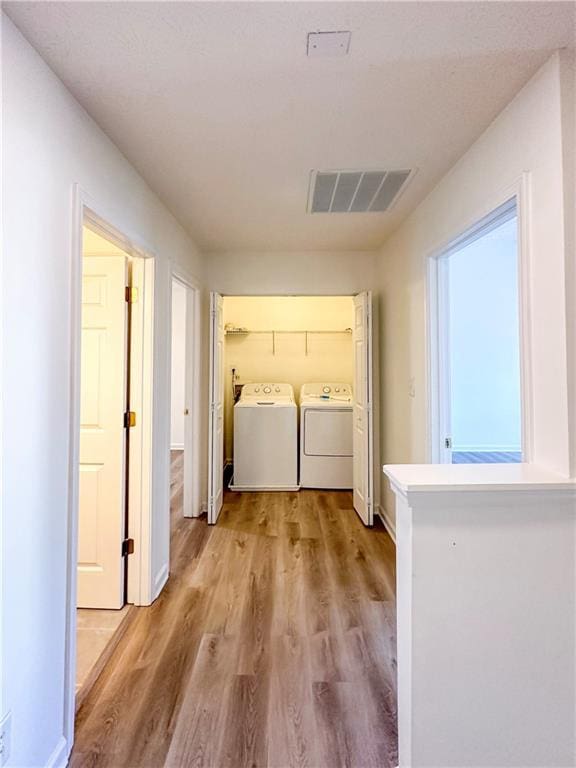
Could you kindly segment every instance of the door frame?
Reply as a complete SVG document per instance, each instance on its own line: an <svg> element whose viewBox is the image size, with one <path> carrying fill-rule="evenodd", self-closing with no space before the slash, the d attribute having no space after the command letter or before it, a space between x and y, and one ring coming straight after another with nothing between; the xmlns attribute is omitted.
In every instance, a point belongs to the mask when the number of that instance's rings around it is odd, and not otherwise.
<svg viewBox="0 0 576 768"><path fill-rule="evenodd" d="M533 459L533 407L530 328L531 317L529 295L530 286L529 195L529 173L525 172L519 177L514 184L504 189L459 232L427 256L426 325L428 422L427 459L429 463L450 463L452 450L443 445L444 437L450 433L450 406L448 286L448 257L461 248L474 233L486 227L499 210L514 203L516 208L518 256L518 297L522 448L523 462L528 463Z"/></svg>
<svg viewBox="0 0 576 768"><path fill-rule="evenodd" d="M372 398L372 405L369 423L369 437L372 447L371 481L372 507L373 515L377 514L381 515L380 506L378 502L380 487L378 479L380 470L380 449L378 439L378 424L379 410L376 396L379 391L379 359L377 353L378 344L377 325L375 321L378 311L372 289L366 288L349 292L340 292L336 291L312 293L276 290L253 292L244 290L232 291L224 291L211 287L209 293L218 294L223 298L230 297L309 297L344 296L352 299L359 294L367 292L370 298L369 332L371 337L370 383ZM207 477L209 502L210 492L212 453L212 437L210 427L208 431ZM209 341L209 359L213 360L214 352L212 337ZM210 305L207 312L208 322L212 322ZM210 409L212 393L208 393L210 398L208 405Z"/></svg>
<svg viewBox="0 0 576 768"><path fill-rule="evenodd" d="M116 222L119 218L88 195L78 184L73 190L70 274L70 312L71 320L69 374L70 402L69 423L66 582L66 619L64 673L64 737L70 746L74 740L76 668L77 566L79 507L79 475L81 366L81 315L83 239L82 231L85 224L127 252L132 258L132 284L138 291L138 301L132 304L130 364L130 406L138 415L136 426L131 429L129 461L129 537L134 539L135 547L127 582L128 602L144 606L151 602L151 537L153 450L153 387L155 264L154 252L126 234L126 228Z"/></svg>
<svg viewBox="0 0 576 768"><path fill-rule="evenodd" d="M170 305L172 309L172 286L174 279L186 289L185 370L185 400L191 404L191 418L185 427L184 446L183 517L198 518L202 515L200 460L201 452L201 352L201 289L194 277L186 272L180 265L171 264ZM170 329L170 339L172 339L172 312L171 310Z"/></svg>

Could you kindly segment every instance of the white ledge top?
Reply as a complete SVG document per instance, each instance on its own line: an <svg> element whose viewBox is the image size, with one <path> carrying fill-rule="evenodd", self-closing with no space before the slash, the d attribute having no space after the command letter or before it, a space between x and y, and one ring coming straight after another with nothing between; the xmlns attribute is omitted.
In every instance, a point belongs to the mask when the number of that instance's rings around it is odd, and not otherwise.
<svg viewBox="0 0 576 768"><path fill-rule="evenodd" d="M576 481L572 480L533 464L509 464L410 464L384 465L383 470L393 486L405 493L413 492L470 491L476 492L538 490L549 490L576 491Z"/></svg>

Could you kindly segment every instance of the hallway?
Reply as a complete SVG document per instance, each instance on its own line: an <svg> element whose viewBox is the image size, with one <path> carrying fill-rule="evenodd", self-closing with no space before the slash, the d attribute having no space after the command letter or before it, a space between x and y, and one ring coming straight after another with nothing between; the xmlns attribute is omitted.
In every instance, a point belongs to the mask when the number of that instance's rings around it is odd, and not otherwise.
<svg viewBox="0 0 576 768"><path fill-rule="evenodd" d="M364 528L353 510L349 492L308 492L273 494L227 494L218 524L210 529L203 520L181 518L181 456L173 454L171 578L153 607L142 608L77 715L76 741L69 766L160 767L284 766L383 768L397 763L394 583L394 545L379 522L372 531Z"/></svg>

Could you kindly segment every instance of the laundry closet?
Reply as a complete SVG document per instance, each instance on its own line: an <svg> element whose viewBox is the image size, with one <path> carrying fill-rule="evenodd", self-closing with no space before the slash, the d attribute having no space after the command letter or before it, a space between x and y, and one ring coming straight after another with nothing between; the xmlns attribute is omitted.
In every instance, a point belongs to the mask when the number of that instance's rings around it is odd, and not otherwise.
<svg viewBox="0 0 576 768"><path fill-rule="evenodd" d="M211 294L209 465L208 521L216 522L227 489L240 492L296 491L302 488L353 490L354 506L365 524L372 525L372 453L373 449L372 406L372 320L371 293L366 292L353 296L240 296Z"/></svg>
<svg viewBox="0 0 576 768"><path fill-rule="evenodd" d="M354 371L354 352L352 344L352 328L354 321L354 304L352 296L227 296L223 298L225 387L224 450L225 477L233 477L232 486L240 490L296 490L301 484L302 456L306 467L307 449L298 441L306 439L314 455L319 454L316 464L307 475L308 487L352 488L352 382ZM301 421L299 411L301 390L304 385L319 407L338 403L340 419L335 430L329 427L335 414L307 414L310 429ZM344 472L330 471L330 463L338 463L337 454ZM336 401L343 391L348 395ZM323 471L322 460L328 472Z"/></svg>

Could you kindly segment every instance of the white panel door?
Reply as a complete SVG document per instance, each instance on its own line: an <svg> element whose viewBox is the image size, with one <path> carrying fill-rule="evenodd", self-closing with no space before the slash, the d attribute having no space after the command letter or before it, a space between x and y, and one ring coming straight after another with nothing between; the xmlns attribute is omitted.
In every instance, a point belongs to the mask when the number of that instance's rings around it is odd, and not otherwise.
<svg viewBox="0 0 576 768"><path fill-rule="evenodd" d="M353 455L353 500L354 508L364 523L370 527L373 523L373 436L372 339L372 299L371 292L364 292L354 297L354 326L353 331L354 361Z"/></svg>
<svg viewBox="0 0 576 768"><path fill-rule="evenodd" d="M211 314L210 335L210 381L209 385L210 395L209 430L209 484L208 523L215 524L218 518L223 502L224 433L224 339L223 300L222 296L216 293L211 293L210 310Z"/></svg>
<svg viewBox="0 0 576 768"><path fill-rule="evenodd" d="M121 256L83 258L82 299L80 450L78 568L78 588L77 603L79 607L118 609L124 604L124 564L122 553L125 518L125 442L124 413L126 408L127 328L127 303L125 299L125 288L127 284L127 259Z"/></svg>

